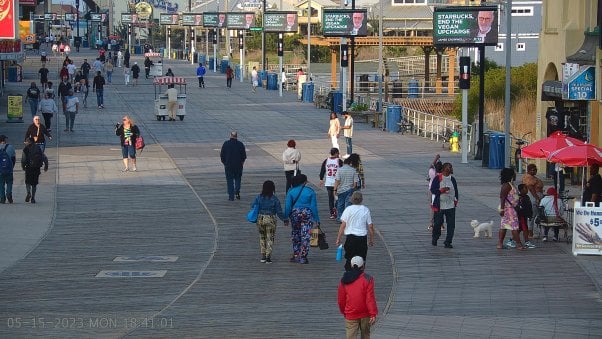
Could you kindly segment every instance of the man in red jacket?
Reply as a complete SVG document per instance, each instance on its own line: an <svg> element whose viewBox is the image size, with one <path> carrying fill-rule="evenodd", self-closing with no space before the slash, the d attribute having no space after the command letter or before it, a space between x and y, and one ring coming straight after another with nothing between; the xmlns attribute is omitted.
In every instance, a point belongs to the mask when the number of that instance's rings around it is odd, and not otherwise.
<svg viewBox="0 0 602 339"><path fill-rule="evenodd" d="M362 339L366 339L370 338L370 326L374 324L378 313L374 292L374 278L364 273L364 259L360 256L356 256L351 259L351 270L344 273L342 278L338 287L338 303L340 311L344 316L346 320L346 339L357 338L358 329L360 331Z"/></svg>

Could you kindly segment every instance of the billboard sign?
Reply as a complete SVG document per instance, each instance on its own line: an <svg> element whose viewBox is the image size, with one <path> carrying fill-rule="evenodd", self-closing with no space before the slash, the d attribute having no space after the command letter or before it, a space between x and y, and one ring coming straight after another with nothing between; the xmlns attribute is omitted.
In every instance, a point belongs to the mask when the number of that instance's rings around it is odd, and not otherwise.
<svg viewBox="0 0 602 339"><path fill-rule="evenodd" d="M121 19L122 23L126 24L137 23L137 14L133 13L122 13L121 15Z"/></svg>
<svg viewBox="0 0 602 339"><path fill-rule="evenodd" d="M79 14L75 13L65 13L65 20L68 21L77 21L77 15Z"/></svg>
<svg viewBox="0 0 602 339"><path fill-rule="evenodd" d="M219 13L215 12L204 12L202 22L203 20L203 26L206 27L218 27L218 17Z"/></svg>
<svg viewBox="0 0 602 339"><path fill-rule="evenodd" d="M229 29L239 29L243 30L245 29L249 29L256 26L255 23L255 14L251 12L231 12L226 14L227 21L225 26Z"/></svg>
<svg viewBox="0 0 602 339"><path fill-rule="evenodd" d="M203 24L203 14L187 13L183 13L182 16L182 25L185 26L202 26Z"/></svg>
<svg viewBox="0 0 602 339"><path fill-rule="evenodd" d="M367 9L359 9L351 10L353 9L325 8L323 11L322 25L323 29L323 36L328 37L357 36L367 36Z"/></svg>
<svg viewBox="0 0 602 339"><path fill-rule="evenodd" d="M266 32L298 32L298 23L297 12L265 12L263 18L263 27Z"/></svg>
<svg viewBox="0 0 602 339"><path fill-rule="evenodd" d="M18 7L17 10L17 16L15 16L15 7L16 1L0 1L0 39L16 39L16 26L18 18Z"/></svg>
<svg viewBox="0 0 602 339"><path fill-rule="evenodd" d="M176 25L178 24L179 16L178 14L173 14L161 13L159 23L162 25Z"/></svg>
<svg viewBox="0 0 602 339"><path fill-rule="evenodd" d="M90 15L91 21L96 22L101 22L102 20L102 14L100 13L90 13Z"/></svg>
<svg viewBox="0 0 602 339"><path fill-rule="evenodd" d="M433 45L459 46L497 46L498 42L498 11L497 7L491 6L461 6L457 7L436 7L433 16Z"/></svg>
<svg viewBox="0 0 602 339"><path fill-rule="evenodd" d="M44 20L47 20L52 21L57 20L57 14L55 13L45 13L44 16Z"/></svg>

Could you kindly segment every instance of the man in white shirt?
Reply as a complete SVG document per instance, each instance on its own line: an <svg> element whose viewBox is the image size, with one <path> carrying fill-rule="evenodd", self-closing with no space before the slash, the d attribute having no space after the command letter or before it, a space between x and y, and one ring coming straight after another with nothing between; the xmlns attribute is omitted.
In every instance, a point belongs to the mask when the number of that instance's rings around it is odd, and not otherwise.
<svg viewBox="0 0 602 339"><path fill-rule="evenodd" d="M251 74L252 84L253 91L256 92L256 89L258 85L258 73L256 69L256 67L253 67Z"/></svg>
<svg viewBox="0 0 602 339"><path fill-rule="evenodd" d="M353 119L348 111L343 111L343 115L345 119L344 125L341 127L343 130L344 135L346 142L346 154L349 155L352 153L352 147L353 125Z"/></svg>
<svg viewBox="0 0 602 339"><path fill-rule="evenodd" d="M363 197L361 191L354 191L350 199L352 205L347 207L341 216L341 225L339 229L336 242L336 246L340 246L342 234L345 234L346 240L344 245L346 261L345 266L346 271L351 269L350 261L355 256L360 256L366 261L368 246L374 246L374 226L371 217L370 211L366 206L362 205Z"/></svg>
<svg viewBox="0 0 602 339"><path fill-rule="evenodd" d="M68 73L69 77L69 81L73 83L74 79L74 75L76 71L76 67L73 63L73 61L70 61L67 66Z"/></svg>
<svg viewBox="0 0 602 339"><path fill-rule="evenodd" d="M178 108L177 101L177 97L178 93L177 90L173 84L170 84L167 89L166 94L168 97L168 105L167 105L169 117L169 121L176 121L177 109Z"/></svg>

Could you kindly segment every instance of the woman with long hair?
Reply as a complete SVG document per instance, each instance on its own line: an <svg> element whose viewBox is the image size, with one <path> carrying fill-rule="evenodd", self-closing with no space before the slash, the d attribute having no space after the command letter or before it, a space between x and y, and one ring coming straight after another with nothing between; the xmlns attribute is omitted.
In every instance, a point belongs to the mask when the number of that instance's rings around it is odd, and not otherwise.
<svg viewBox="0 0 602 339"><path fill-rule="evenodd" d="M285 225L288 225L288 221L285 217L279 200L275 195L275 183L269 180L263 183L262 191L255 199L251 206L259 205L258 211L257 226L259 234L259 240L261 256L260 262L265 263L272 263L271 257L277 222L276 216L283 220Z"/></svg>
<svg viewBox="0 0 602 339"><path fill-rule="evenodd" d="M340 122L337 116L336 112L330 112L330 117L328 135L331 139L332 145L332 147L339 149L338 141L338 137L340 132Z"/></svg>
<svg viewBox="0 0 602 339"><path fill-rule="evenodd" d="M293 187L287 192L286 201L285 216L289 217L291 221L291 236L293 252L290 262L295 262L303 264L308 264L308 256L310 245L311 230L317 222L318 226L320 222L317 206L317 197L315 191L311 188L306 186L307 182L307 177L303 173L294 177L293 182Z"/></svg>
<svg viewBox="0 0 602 339"><path fill-rule="evenodd" d="M122 120L121 124L117 123L116 125L115 134L120 137L120 141L122 149L122 153L124 168L121 172L137 171L136 164L136 140L139 135L140 137L140 132L139 128L135 124L133 120L129 116L125 115Z"/></svg>
<svg viewBox="0 0 602 339"><path fill-rule="evenodd" d="M363 165L360 157L359 154L355 153L351 153L349 156L350 165L354 168L355 168L357 173L358 177L359 180L357 189L360 190L365 188L365 175Z"/></svg>
<svg viewBox="0 0 602 339"><path fill-rule="evenodd" d="M499 212L501 219L497 248L500 249L504 248L504 240L507 230L511 230L513 241L507 242L506 247L515 248L518 250L524 250L524 248L520 241L519 234L519 224L518 215L515 208L518 204L519 200L519 194L517 189L513 183L516 178L515 170L511 168L503 168L500 173L500 181L501 185L500 194L500 207Z"/></svg>

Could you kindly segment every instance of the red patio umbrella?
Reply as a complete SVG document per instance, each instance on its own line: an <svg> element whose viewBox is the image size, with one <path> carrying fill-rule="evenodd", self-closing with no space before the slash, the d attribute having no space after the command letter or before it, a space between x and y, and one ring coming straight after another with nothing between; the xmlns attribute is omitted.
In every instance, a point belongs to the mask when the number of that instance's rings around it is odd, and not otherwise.
<svg viewBox="0 0 602 339"><path fill-rule="evenodd" d="M564 164L566 166L590 166L594 164L602 165L602 149L599 148L592 144L580 144L577 145L565 147L550 153L547 159L551 162Z"/></svg>
<svg viewBox="0 0 602 339"><path fill-rule="evenodd" d="M547 159L550 154L555 151L569 146L580 145L585 143L578 139L570 137L564 134L560 131L556 131L546 138L537 141L521 149L521 156L524 158Z"/></svg>

